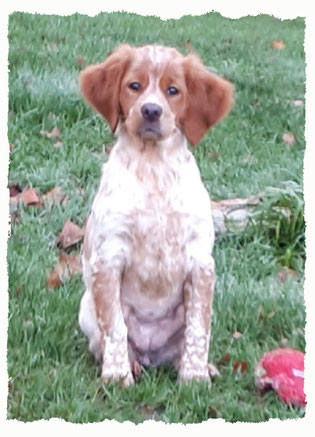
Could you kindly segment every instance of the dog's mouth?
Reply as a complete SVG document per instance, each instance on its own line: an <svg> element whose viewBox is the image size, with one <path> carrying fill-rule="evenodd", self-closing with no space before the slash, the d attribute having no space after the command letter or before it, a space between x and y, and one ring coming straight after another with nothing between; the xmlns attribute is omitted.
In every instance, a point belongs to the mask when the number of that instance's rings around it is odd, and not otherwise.
<svg viewBox="0 0 315 437"><path fill-rule="evenodd" d="M153 123L155 122L150 122L144 121L141 125L138 130L138 135L143 139L159 140L162 136L162 131L159 122Z"/></svg>

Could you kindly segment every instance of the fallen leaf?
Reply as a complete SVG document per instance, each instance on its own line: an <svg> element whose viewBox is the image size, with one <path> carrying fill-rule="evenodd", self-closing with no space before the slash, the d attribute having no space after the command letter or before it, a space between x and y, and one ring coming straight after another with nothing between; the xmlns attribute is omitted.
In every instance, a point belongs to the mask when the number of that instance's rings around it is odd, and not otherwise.
<svg viewBox="0 0 315 437"><path fill-rule="evenodd" d="M278 281L282 283L285 283L289 277L294 280L298 280L299 279L298 275L294 270L286 268L283 268L278 272L277 277Z"/></svg>
<svg viewBox="0 0 315 437"><path fill-rule="evenodd" d="M54 147L57 148L59 148L63 146L63 143L60 141L58 141L54 143Z"/></svg>
<svg viewBox="0 0 315 437"><path fill-rule="evenodd" d="M279 40L275 40L272 44L272 46L271 44L272 49L277 50L281 50L285 48L286 46L283 42Z"/></svg>
<svg viewBox="0 0 315 437"><path fill-rule="evenodd" d="M67 219L61 232L57 240L57 246L65 249L70 247L74 245L80 241L83 237L84 233L84 229L81 229L80 227L73 223L68 219Z"/></svg>
<svg viewBox="0 0 315 437"><path fill-rule="evenodd" d="M60 187L56 187L51 190L47 191L42 197L43 202L51 203L54 205L62 204L60 205L65 206L67 202L67 198L66 194L62 191Z"/></svg>
<svg viewBox="0 0 315 437"><path fill-rule="evenodd" d="M49 289L59 288L62 284L62 278L61 280L62 272L57 268L47 276L47 284Z"/></svg>
<svg viewBox="0 0 315 437"><path fill-rule="evenodd" d="M225 354L220 360L217 364L220 365L225 365L229 363L231 358L230 355L231 354Z"/></svg>
<svg viewBox="0 0 315 437"><path fill-rule="evenodd" d="M20 184L16 184L9 186L10 199L11 198L18 196L22 191L22 188L18 185Z"/></svg>
<svg viewBox="0 0 315 437"><path fill-rule="evenodd" d="M283 133L282 138L283 141L287 146L292 147L295 142L295 138L294 134L290 133Z"/></svg>
<svg viewBox="0 0 315 437"><path fill-rule="evenodd" d="M66 278L71 277L78 273L81 273L82 271L81 259L80 254L74 255L70 255L62 253L59 253L58 259L58 263L54 270L47 275L47 282L48 288L52 289L59 288L63 282Z"/></svg>
<svg viewBox="0 0 315 437"><path fill-rule="evenodd" d="M28 206L33 206L37 207L42 206L42 202L35 189L31 188L29 188L22 192L18 197L18 201L24 203Z"/></svg>
<svg viewBox="0 0 315 437"><path fill-rule="evenodd" d="M14 146L11 144L9 144L9 149L10 153L12 153L14 149Z"/></svg>
<svg viewBox="0 0 315 437"><path fill-rule="evenodd" d="M51 132L41 130L40 133L41 135L46 137L47 138L57 138L61 136L60 130L56 127L54 127L51 131Z"/></svg>
<svg viewBox="0 0 315 437"><path fill-rule="evenodd" d="M239 339L243 336L242 335L240 332L236 331L235 331L232 336L234 339Z"/></svg>
<svg viewBox="0 0 315 437"><path fill-rule="evenodd" d="M233 373L245 373L247 371L248 367L248 363L244 361L238 362L238 361L233 364Z"/></svg>

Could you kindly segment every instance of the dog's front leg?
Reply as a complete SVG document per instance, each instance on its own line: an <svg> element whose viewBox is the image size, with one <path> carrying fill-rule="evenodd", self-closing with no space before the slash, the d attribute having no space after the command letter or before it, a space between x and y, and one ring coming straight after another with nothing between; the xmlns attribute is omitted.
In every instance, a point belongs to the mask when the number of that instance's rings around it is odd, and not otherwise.
<svg viewBox="0 0 315 437"><path fill-rule="evenodd" d="M210 382L209 371L208 358L210 337L212 304L215 278L214 275L214 263L213 258L206 267L195 267L185 281L184 290L185 319L186 323L184 335L183 350L179 368L179 381L188 382L192 380L198 380L196 381L206 380Z"/></svg>
<svg viewBox="0 0 315 437"><path fill-rule="evenodd" d="M127 327L125 323L122 311L120 298L121 274L119 270L115 269L109 269L95 273L93 277L92 291L96 310L97 320L101 333L101 340L103 344L102 379L105 384L111 381L122 381L122 385L126 387L133 384L134 380L132 374L128 354Z"/></svg>

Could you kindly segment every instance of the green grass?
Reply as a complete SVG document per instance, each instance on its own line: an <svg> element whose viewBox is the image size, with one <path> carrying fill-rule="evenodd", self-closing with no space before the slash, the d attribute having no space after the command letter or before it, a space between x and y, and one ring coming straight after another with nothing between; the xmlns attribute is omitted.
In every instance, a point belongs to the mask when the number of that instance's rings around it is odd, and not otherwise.
<svg viewBox="0 0 315 437"><path fill-rule="evenodd" d="M215 417L231 421L264 421L276 417L283 419L303 417L303 411L282 405L273 391L261 396L255 389L253 371L255 364L267 350L284 345L305 350L304 328L305 316L303 296L304 252L303 190L304 108L294 106L294 100L305 100L304 20L281 21L269 16L247 17L235 21L213 14L167 21L124 13L102 14L92 18L81 15L62 17L16 13L11 15L9 25L10 109L8 122L9 142L14 146L10 158L9 184L19 183L22 187L34 187L41 194L59 185L69 198L67 205L41 208L20 207L18 223L12 223L12 232L8 244L9 295L8 368L10 387L7 418L28 421L58 417L74 422L91 422L111 418L120 421L129 420L137 423L150 418L167 422L196 423ZM219 238L215 250L217 276L210 358L216 364L228 353L230 362L220 365L221 377L215 380L210 389L201 383L182 387L176 384L176 372L168 367L146 370L139 383L126 391L114 386L101 387L97 366L88 352L87 343L77 324L79 301L84 289L81 277L76 276L54 291L47 289L46 275L59 258L55 239L67 218L82 226L88 214L100 173L100 165L106 158L105 147L113 141L107 125L83 103L78 91L77 78L81 68L104 59L109 51L122 41L138 45L152 43L175 46L185 55L187 39L191 42L206 65L234 83L236 90L236 104L229 117L211 132L194 151L203 179L213 199L255 195L266 192L267 206L243 234L227 234ZM280 283L276 276L283 265L296 269L299 279ZM60 129L63 146L55 149L53 141L40 135L41 130L49 131L56 126ZM242 375L233 373L234 361L246 361L249 369ZM290 148L283 143L282 136L285 131L295 134L295 144ZM275 39L286 43L285 49L275 52L270 46ZM279 206L291 209L291 219L279 215ZM239 341L232 338L235 331L243 333ZM81 55L84 65L77 62Z"/></svg>

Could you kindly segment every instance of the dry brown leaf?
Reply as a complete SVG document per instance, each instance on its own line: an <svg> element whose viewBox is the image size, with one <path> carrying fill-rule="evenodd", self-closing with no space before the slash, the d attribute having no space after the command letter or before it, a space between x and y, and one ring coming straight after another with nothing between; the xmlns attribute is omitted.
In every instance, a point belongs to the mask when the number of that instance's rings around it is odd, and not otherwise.
<svg viewBox="0 0 315 437"><path fill-rule="evenodd" d="M220 360L217 364L220 365L226 365L230 362L231 356L230 358L230 354L225 354Z"/></svg>
<svg viewBox="0 0 315 437"><path fill-rule="evenodd" d="M9 144L9 149L10 153L13 152L14 148L15 147L11 144Z"/></svg>
<svg viewBox="0 0 315 437"><path fill-rule="evenodd" d="M295 142L295 138L294 134L290 133L283 133L282 138L283 141L287 146L292 147Z"/></svg>
<svg viewBox="0 0 315 437"><path fill-rule="evenodd" d="M60 130L56 127L54 127L51 131L51 132L41 130L40 133L41 135L46 137L47 138L57 138L61 136L61 134Z"/></svg>
<svg viewBox="0 0 315 437"><path fill-rule="evenodd" d="M236 338L236 340L241 338L242 336L242 334L240 332L236 331L235 331L232 336L235 340Z"/></svg>
<svg viewBox="0 0 315 437"><path fill-rule="evenodd" d="M17 196L22 192L22 188L18 185L20 184L16 184L9 186L9 188L10 198L13 198Z"/></svg>
<svg viewBox="0 0 315 437"><path fill-rule="evenodd" d="M33 206L38 207L43 205L41 200L35 189L31 188L29 188L22 192L18 197L18 202L22 202L26 204L28 206Z"/></svg>
<svg viewBox="0 0 315 437"><path fill-rule="evenodd" d="M282 268L278 273L277 278L279 282L284 283L286 282L289 277L292 279L297 280L299 279L298 275L294 270L286 268Z"/></svg>
<svg viewBox="0 0 315 437"><path fill-rule="evenodd" d="M247 371L248 367L248 363L244 361L238 362L238 361L233 364L233 373L245 373Z"/></svg>
<svg viewBox="0 0 315 437"><path fill-rule="evenodd" d="M277 50L281 50L285 48L286 46L283 42L279 40L275 40L272 44L272 46L271 44L272 49Z"/></svg>
<svg viewBox="0 0 315 437"><path fill-rule="evenodd" d="M54 205L62 204L60 205L65 206L67 202L67 198L66 194L62 191L60 187L56 187L51 190L47 191L42 197L43 202L51 203Z"/></svg>
<svg viewBox="0 0 315 437"><path fill-rule="evenodd" d="M80 227L73 223L68 219L67 219L61 232L57 240L57 246L65 249L70 247L74 245L80 241L83 237L84 233L84 230L80 228Z"/></svg>
<svg viewBox="0 0 315 437"><path fill-rule="evenodd" d="M61 278L62 274L61 270L57 267L54 271L47 275L47 284L48 288L52 289L60 287L62 284L62 280Z"/></svg>
<svg viewBox="0 0 315 437"><path fill-rule="evenodd" d="M81 259L80 254L74 255L68 255L63 253L59 253L58 263L54 270L47 275L47 282L48 288L53 289L58 288L62 285L64 278L71 277L78 273L81 273L82 271Z"/></svg>
<svg viewBox="0 0 315 437"><path fill-rule="evenodd" d="M63 146L63 143L60 141L58 141L54 143L54 147L57 148L59 148Z"/></svg>

